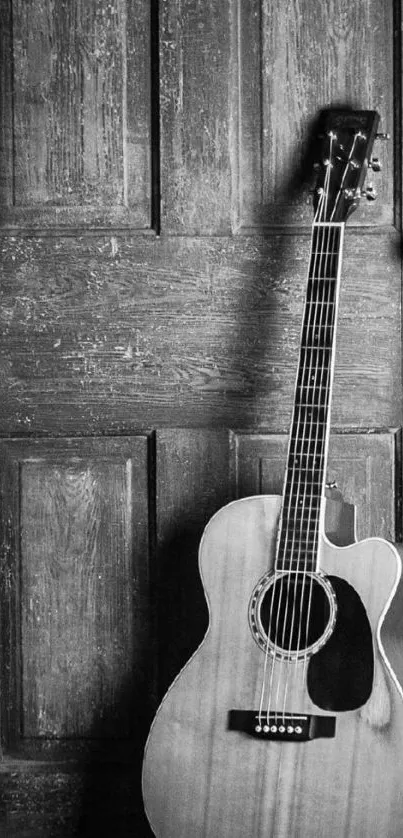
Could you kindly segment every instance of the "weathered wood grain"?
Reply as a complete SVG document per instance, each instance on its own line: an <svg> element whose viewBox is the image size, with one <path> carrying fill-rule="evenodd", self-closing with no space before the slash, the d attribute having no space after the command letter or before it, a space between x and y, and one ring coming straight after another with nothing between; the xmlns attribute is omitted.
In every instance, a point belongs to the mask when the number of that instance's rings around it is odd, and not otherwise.
<svg viewBox="0 0 403 838"><path fill-rule="evenodd" d="M173 426L258 427L270 430L289 429L309 248L309 237L237 238L162 238L156 241L113 236L93 239L31 239L8 237L1 240L3 275L1 293L1 380L3 407L0 418L0 434L9 435L18 432L63 434L132 432L146 427ZM332 422L337 426L394 427L400 424L400 272L395 240L387 236L363 236L347 230L340 305Z"/></svg>
<svg viewBox="0 0 403 838"><path fill-rule="evenodd" d="M0 62L0 102L2 118L0 120L0 206L13 204L13 160L9 152L13 144L13 119L12 96L12 39L11 35L12 23L12 0L1 0L0 5L0 54L2 58Z"/></svg>
<svg viewBox="0 0 403 838"><path fill-rule="evenodd" d="M133 792L136 779L132 766L104 762L93 775L89 775L85 766L77 766L71 763L57 766L11 761L5 766L0 764L1 802L0 815L0 826L3 835L12 838L36 838L53 835L57 838L70 838L74 835L112 835L118 838L126 838L130 834L145 838L152 838L152 834L145 821L140 800Z"/></svg>
<svg viewBox="0 0 403 838"><path fill-rule="evenodd" d="M1 174L6 181L2 204L2 224L36 227L76 224L85 225L113 223L148 228L151 222L150 133L150 19L147 4L122 0L114 2L58 3L12 0L12 14L2 22L7 24L3 38L9 37L9 63L3 91L6 108L2 116L4 136L3 159L7 169Z"/></svg>
<svg viewBox="0 0 403 838"><path fill-rule="evenodd" d="M356 108L377 109L381 116L383 131L391 131L393 124L394 82L399 85L399 77L394 78L394 62L400 58L393 55L393 44L398 52L401 44L393 40L394 10L398 3L361 0L353 4L340 0L319 4L306 0L300 3L285 5L277 0L254 0L250 4L237 0L233 31L234 59L237 69L233 77L234 89L232 101L233 119L237 125L233 150L233 167L238 176L234 183L234 214L239 226L249 229L285 223L310 224L309 194L295 194L290 187L291 177L300 164L311 122L320 108L343 103ZM383 171L375 177L378 198L376 212L363 201L354 217L353 224L389 225L394 222L394 198L393 185L394 163L393 142L376 146L374 154L382 157Z"/></svg>
<svg viewBox="0 0 403 838"><path fill-rule="evenodd" d="M227 0L211 3L194 2L190 0L181 0L176 3L161 3L160 51L161 59L161 111L162 137L161 158L162 226L166 231L199 234L229 233L231 227L231 190L230 141L229 86L231 68L230 45L230 4Z"/></svg>
<svg viewBox="0 0 403 838"><path fill-rule="evenodd" d="M309 242L292 224L309 225L312 209L301 192L282 200L301 152L287 140L294 135L301 144L306 124L329 95L380 109L384 130L394 131L393 141L383 146L378 205L358 211L353 224L391 224L393 184L398 209L400 180L392 176L392 157L400 157L400 5L394 2L282 4L272 0L204 3L191 0L91 2L0 0L1 47L0 210L3 229L0 241L0 435L21 437L1 444L2 517L1 590L1 736L6 748L0 766L0 828L12 838L69 837L79 824L82 834L147 835L139 799L138 766L154 685L155 660L160 660L159 687L164 689L204 631L206 612L196 573L198 535L209 516L230 496L228 430L286 431L290 418ZM347 231L333 415L337 427L397 427L401 422L400 253L396 236L355 234ZM164 238L152 241L132 234L135 228L150 229L151 193L158 199L158 179L151 184L150 157L159 110L156 77L150 89L150 4L154 10L153 50L160 55L162 216ZM154 466L158 481L159 646L153 646L151 627L155 588L149 588L146 536L154 540ZM119 695L121 722L116 713L115 677L127 671L124 651L133 657L134 729L122 743L114 738L129 720L126 689ZM384 507L375 492L369 499L371 520L389 528L393 503L383 462ZM145 458L143 441L136 452L122 436L157 428L157 462ZM257 230L280 223L294 235L232 239L231 232ZM356 482L347 461L338 465L352 492L364 487L363 450ZM82 666L95 690L81 680L75 703L72 686L79 669L82 635ZM131 496L124 479L124 462L133 459L136 475ZM126 551L127 520L133 523L134 551L130 560ZM79 562L77 544L83 553L95 542L91 562ZM391 629L393 649L399 648L400 620ZM134 569L132 611L126 598ZM93 667L90 646L103 647ZM111 582L105 596L97 571ZM108 559L114 552L124 556L119 566ZM32 612L28 593L39 592ZM331 37L331 56L322 46Z"/></svg>
<svg viewBox="0 0 403 838"><path fill-rule="evenodd" d="M157 471L157 530L156 534L158 571L159 679L159 692L161 696L202 638L207 622L207 614L197 564L198 549L203 530L211 516L233 496L230 481L228 432L224 430L174 428L157 431L156 455Z"/></svg>
<svg viewBox="0 0 403 838"><path fill-rule="evenodd" d="M56 440L52 442L6 442L1 447L6 473L12 474L13 497L21 499L9 513L8 527L13 533L1 555L9 570L9 577L2 577L2 598L14 599L13 618L14 643L10 640L4 653L16 675L8 684L8 699L15 714L13 735L28 739L114 738L143 737L144 730L135 729L144 718L152 691L152 661L147 661L147 647L151 640L150 573L148 530L149 463L147 437L136 437L129 440ZM7 578L13 591L7 595L5 588ZM12 732L6 730L2 733L6 743ZM4 485L6 503L11 493ZM10 543L14 544L14 557L10 555ZM15 668L14 654L19 665Z"/></svg>
<svg viewBox="0 0 403 838"><path fill-rule="evenodd" d="M356 508L356 535L358 541L375 535L395 542L400 536L400 521L397 517L397 498L395 492L396 481L399 473L399 458L400 432L392 432L330 434L327 478L329 483L336 483L345 502L354 504ZM257 494L282 494L288 439L287 435L266 435L241 433L232 435L232 466L236 497Z"/></svg>

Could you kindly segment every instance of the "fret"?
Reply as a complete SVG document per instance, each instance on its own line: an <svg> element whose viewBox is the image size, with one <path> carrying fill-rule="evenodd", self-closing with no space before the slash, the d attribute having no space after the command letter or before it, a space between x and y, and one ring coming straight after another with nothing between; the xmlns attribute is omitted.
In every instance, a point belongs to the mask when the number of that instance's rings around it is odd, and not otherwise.
<svg viewBox="0 0 403 838"><path fill-rule="evenodd" d="M307 512L302 515L295 515L291 513L283 518L283 528L286 528L290 538L294 535L294 539L302 539L305 545L309 540L310 538L314 538L319 529L319 523L320 519L319 510L313 510L311 515Z"/></svg>
<svg viewBox="0 0 403 838"><path fill-rule="evenodd" d="M317 546L319 535L319 521L317 521L315 526L309 527L305 527L304 530L293 529L293 527L286 531L284 529L280 543L280 547L284 550L299 549L310 550L310 549L314 550Z"/></svg>
<svg viewBox="0 0 403 838"><path fill-rule="evenodd" d="M295 504L291 504L293 508L300 508L304 505L315 502L319 508L320 504L322 500L322 493L310 492L306 491L302 494L300 490L296 488L291 497L288 498L291 503L291 500L295 502Z"/></svg>
<svg viewBox="0 0 403 838"><path fill-rule="evenodd" d="M319 368L313 371L311 370L303 370L301 375L305 376L309 375L311 376L310 380L310 384L299 381L297 386L302 390L318 390L322 391L324 387L321 387L317 384L313 384L312 381L316 380L315 373L321 372L330 373L330 368L323 368L323 371Z"/></svg>
<svg viewBox="0 0 403 838"><path fill-rule="evenodd" d="M332 347L334 332L334 326L327 324L314 324L307 322L309 323L304 323L302 333L301 348L310 345L314 348L321 348L325 347L331 349Z"/></svg>
<svg viewBox="0 0 403 838"><path fill-rule="evenodd" d="M307 298L307 306L304 321L305 322L309 319L311 315L317 319L323 319L324 316L328 320L327 325L331 325L335 311L335 300L331 298L325 297L322 299L317 296L311 300L309 295L311 290L308 287Z"/></svg>
<svg viewBox="0 0 403 838"><path fill-rule="evenodd" d="M290 460L289 465L293 470L294 474L296 469L301 468L305 471L312 471L318 474L321 472L324 456L325 438L317 445L302 444L298 446L295 445L290 452Z"/></svg>
<svg viewBox="0 0 403 838"><path fill-rule="evenodd" d="M304 364L304 355L300 353L300 367L297 376L297 381L300 387L304 381L306 386L317 386L318 377L327 377L331 370L331 355L328 354L322 358L321 362L308 364Z"/></svg>
<svg viewBox="0 0 403 838"><path fill-rule="evenodd" d="M319 446L326 439L327 423L315 423L314 419L308 415L305 418L301 417L301 421L294 422L290 434L290 441L295 444L291 449L293 452L298 443L304 444L306 443Z"/></svg>
<svg viewBox="0 0 403 838"><path fill-rule="evenodd" d="M310 404L299 403L294 405L293 426L302 421L314 421L319 425L327 425L328 417L329 413L326 405L321 405L312 403Z"/></svg>
<svg viewBox="0 0 403 838"><path fill-rule="evenodd" d="M304 387L301 385L297 385L294 411L300 411L301 409L307 413L312 412L313 417L317 411L322 411L322 416L325 412L327 418L329 402L330 387L324 388L325 392L318 387ZM301 417L304 414L300 413Z"/></svg>
<svg viewBox="0 0 403 838"><path fill-rule="evenodd" d="M283 561L295 562L295 563L301 565L306 557L312 556L312 560L318 548L318 543L316 539L309 544L297 544L295 541L287 546L280 547L279 556L281 556Z"/></svg>
<svg viewBox="0 0 403 838"><path fill-rule="evenodd" d="M333 283L337 283L338 264L336 260L330 259L328 264L324 266L323 264L316 266L314 265L310 266L309 274L308 278L309 282L318 281L323 286L331 288Z"/></svg>
<svg viewBox="0 0 403 838"><path fill-rule="evenodd" d="M297 402L295 405L296 409L301 407L309 409L315 409L323 410L327 409L326 405L323 405L315 404L311 402L310 403L306 402ZM312 390L317 390L318 388L316 387L312 387ZM306 388L302 388L300 389L304 389Z"/></svg>
<svg viewBox="0 0 403 838"><path fill-rule="evenodd" d="M316 557L312 555L303 559L299 558L293 559L294 558L277 559L276 566L276 570L279 572L283 571L288 572L290 571L303 573L308 572L314 572L316 569Z"/></svg>
<svg viewBox="0 0 403 838"><path fill-rule="evenodd" d="M329 379L329 375L331 371L330 367L324 367L323 369L319 368L312 370L307 369L301 370L297 378L297 387L301 389L314 390L323 390L323 386L318 384L318 378L322 373L327 382Z"/></svg>
<svg viewBox="0 0 403 838"><path fill-rule="evenodd" d="M300 358L308 358L312 364L317 359L321 365L324 361L328 361L330 355L332 351L332 346L317 346L301 345L300 350Z"/></svg>
<svg viewBox="0 0 403 838"><path fill-rule="evenodd" d="M294 435L290 436L289 454L294 457L301 458L308 456L313 457L312 466L316 460L321 457L324 442L326 441L326 434L323 433L322 438L316 437L309 438L308 435L298 437ZM305 441L308 447L304 447Z"/></svg>
<svg viewBox="0 0 403 838"><path fill-rule="evenodd" d="M298 381L297 388L304 390L314 390L323 391L324 385L328 382L330 374L330 368L325 367L322 369L318 368L313 371L308 369L302 371L302 379ZM318 380L321 377L326 380L319 386Z"/></svg>
<svg viewBox="0 0 403 838"><path fill-rule="evenodd" d="M311 254L309 263L306 296L292 422L291 426L278 543L278 562L281 566L298 570L302 567L315 569L323 499L332 368L332 357L335 334L334 322L336 315L336 308L342 226L330 224L313 225Z"/></svg>
<svg viewBox="0 0 403 838"><path fill-rule="evenodd" d="M312 513L319 513L321 509L322 495L316 496L305 495L301 496L299 492L294 492L290 495L286 495L284 499L283 510L283 515L295 516L298 514L304 515L306 511L310 511Z"/></svg>
<svg viewBox="0 0 403 838"><path fill-rule="evenodd" d="M316 276L309 278L306 297L307 308L309 308L313 305L329 305L334 306L337 287L337 278L332 278Z"/></svg>
<svg viewBox="0 0 403 838"><path fill-rule="evenodd" d="M290 436L298 440L300 429L306 436L306 429L307 425L311 430L316 430L322 433L326 433L328 422L322 422L315 416L313 414L312 410L308 410L304 413L300 411L298 417L296 414L292 427Z"/></svg>
<svg viewBox="0 0 403 838"><path fill-rule="evenodd" d="M298 544L295 540L290 539L290 543L282 546L281 550L282 550L281 554L284 559L297 561L298 556L306 556L310 554L314 555L314 553L317 548L317 539L311 539L309 544L305 543Z"/></svg>
<svg viewBox="0 0 403 838"><path fill-rule="evenodd" d="M283 517L288 516L296 520L297 520L297 516L303 517L308 511L310 515L319 514L321 510L322 495L320 496L318 504L308 497L304 497L302 505L296 502L295 495L292 497L287 495L284 499L283 510Z"/></svg>
<svg viewBox="0 0 403 838"><path fill-rule="evenodd" d="M322 361L323 353L327 357L332 351L332 344L326 345L315 345L301 344L300 350L300 354L303 353L303 354L310 350L313 357L318 356Z"/></svg>
<svg viewBox="0 0 403 838"><path fill-rule="evenodd" d="M317 265L313 263L310 265L309 274L309 281L316 280L330 284L337 281L338 261L334 255L329 254L329 258L324 265L323 262Z"/></svg>
<svg viewBox="0 0 403 838"><path fill-rule="evenodd" d="M308 389L298 385L296 396L296 402L294 406L295 410L300 410L301 408L309 413L309 411L315 411L320 410L328 412L328 404L329 400L327 397L330 392L330 388L326 388L326 393L320 393L320 388L314 387Z"/></svg>
<svg viewBox="0 0 403 838"><path fill-rule="evenodd" d="M303 362L303 357L302 355L300 367L297 377L297 381L300 387L305 381L305 386L314 387L318 385L314 383L317 382L320 376L325 377L330 373L331 369L330 357L329 356L322 358L322 363L305 365Z"/></svg>
<svg viewBox="0 0 403 838"><path fill-rule="evenodd" d="M292 521L301 520L307 517L312 517L315 513L319 513L321 508L321 504L316 504L304 496L303 505L299 505L299 503L285 500L283 512L284 515L292 516Z"/></svg>
<svg viewBox="0 0 403 838"><path fill-rule="evenodd" d="M306 482L312 487L317 487L322 490L322 480L314 478L318 477L318 470L314 469L299 469L298 467L294 467L292 473L293 477L297 476L299 480L299 484L302 485Z"/></svg>
<svg viewBox="0 0 403 838"><path fill-rule="evenodd" d="M319 473L321 465L324 459L324 454L322 453L319 454L310 452L298 452L297 459L301 462L299 463L303 468L312 469ZM289 464L292 465L292 463Z"/></svg>
<svg viewBox="0 0 403 838"><path fill-rule="evenodd" d="M324 436L321 440L310 440L304 439L296 440L292 440L293 444L290 453L294 456L302 460L305 458L310 457L312 461L311 464L312 466L320 464L322 457L324 445L326 440Z"/></svg>

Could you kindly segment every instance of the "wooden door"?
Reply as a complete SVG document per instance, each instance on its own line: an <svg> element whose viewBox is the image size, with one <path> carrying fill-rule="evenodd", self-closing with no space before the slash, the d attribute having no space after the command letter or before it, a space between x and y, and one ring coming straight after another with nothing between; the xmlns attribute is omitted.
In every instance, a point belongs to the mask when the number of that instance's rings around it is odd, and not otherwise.
<svg viewBox="0 0 403 838"><path fill-rule="evenodd" d="M401 339L400 335L401 79L400 4L395 0L280 1L276 0L149 0L85 0L0 0L1 50L0 209L1 283L0 429L2 545L0 559L1 705L0 824L10 838L82 835L150 835L142 813L139 777L143 744L157 700L203 635L208 616L197 572L197 546L205 522L226 500L251 493L280 491L295 374L312 215L311 198L297 176L311 122L322 105L338 103L377 109L390 140L376 143L383 170L373 178L379 196L375 204L363 202L347 227L340 313L329 471L347 501L358 504L358 533L400 537Z"/></svg>

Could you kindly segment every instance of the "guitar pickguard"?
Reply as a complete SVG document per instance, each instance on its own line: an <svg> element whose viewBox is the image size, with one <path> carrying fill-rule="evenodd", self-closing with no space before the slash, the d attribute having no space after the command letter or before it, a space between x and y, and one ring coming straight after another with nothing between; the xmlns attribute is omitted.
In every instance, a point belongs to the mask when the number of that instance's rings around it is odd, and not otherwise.
<svg viewBox="0 0 403 838"><path fill-rule="evenodd" d="M336 594L337 609L335 625L328 641L318 652L311 657L308 667L307 688L312 701L320 708L330 711L344 711L356 709L364 704L370 697L373 682L374 660L372 634L366 611L362 601L352 586L342 578L332 576L328 577Z"/></svg>

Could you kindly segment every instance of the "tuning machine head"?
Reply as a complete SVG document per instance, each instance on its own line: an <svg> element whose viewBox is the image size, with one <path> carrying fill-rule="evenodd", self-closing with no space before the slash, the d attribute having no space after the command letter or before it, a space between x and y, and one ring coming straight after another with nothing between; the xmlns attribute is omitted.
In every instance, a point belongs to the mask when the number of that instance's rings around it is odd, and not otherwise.
<svg viewBox="0 0 403 838"><path fill-rule="evenodd" d="M377 196L377 192L374 187L372 183L369 183L366 187L365 189L361 190L361 197L366 197L368 201L372 201L376 200Z"/></svg>
<svg viewBox="0 0 403 838"><path fill-rule="evenodd" d="M382 167L382 165L378 157L374 157L368 162L368 167L371 168L373 172L377 172L381 171Z"/></svg>

